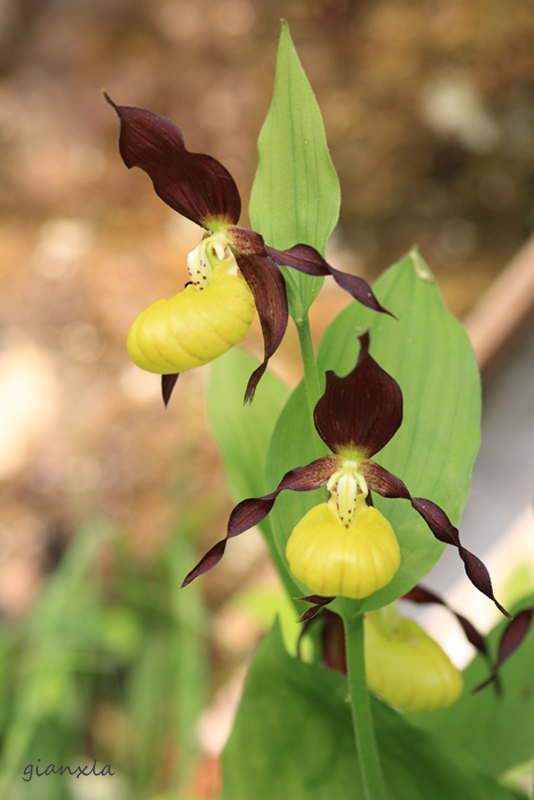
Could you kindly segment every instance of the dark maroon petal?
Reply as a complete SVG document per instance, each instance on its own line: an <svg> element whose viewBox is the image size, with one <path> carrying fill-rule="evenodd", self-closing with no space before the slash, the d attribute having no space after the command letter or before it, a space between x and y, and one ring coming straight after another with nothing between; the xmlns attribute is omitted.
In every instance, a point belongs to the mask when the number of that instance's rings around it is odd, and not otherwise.
<svg viewBox="0 0 534 800"><path fill-rule="evenodd" d="M263 238L259 233L243 227L237 226L230 226L225 232L231 246L239 253L246 255L259 255L264 257L268 257Z"/></svg>
<svg viewBox="0 0 534 800"><path fill-rule="evenodd" d="M366 460L361 463L361 470L370 489L387 498L396 498L411 499L410 493L404 483L398 478L373 461Z"/></svg>
<svg viewBox="0 0 534 800"><path fill-rule="evenodd" d="M497 666L500 666L520 645L530 630L532 621L533 608L522 610L507 626L502 635L499 646L497 660Z"/></svg>
<svg viewBox="0 0 534 800"><path fill-rule="evenodd" d="M310 595L299 599L306 602L313 603L314 605L305 611L299 619L299 622L308 622L314 618L323 608L325 606L331 603L336 597L325 597L317 595Z"/></svg>
<svg viewBox="0 0 534 800"><path fill-rule="evenodd" d="M454 527L443 510L432 502L423 498L412 498L411 504L425 520L436 538L440 541L457 547L460 556L464 563L466 574L475 587L493 601L499 610L506 616L511 619L510 615L499 603L494 596L491 579L488 570L482 561L461 544L459 537L458 529Z"/></svg>
<svg viewBox="0 0 534 800"><path fill-rule="evenodd" d="M181 131L166 118L144 109L117 105L105 94L106 99L117 113L121 122L119 145L121 155L128 169L137 166L144 170L152 180L156 192L163 201L176 211L196 223L208 229L213 218L232 224L237 223L241 209L240 195L233 178L223 165L211 156L190 152L186 149Z"/></svg>
<svg viewBox="0 0 534 800"><path fill-rule="evenodd" d="M236 259L243 276L252 291L262 328L264 343L264 361L254 372L249 380L245 396L245 403L252 400L258 383L266 368L270 357L275 353L283 338L288 322L288 307L285 281L280 271L272 261L267 257L240 254L236 252Z"/></svg>
<svg viewBox="0 0 534 800"><path fill-rule="evenodd" d="M315 276L324 276L331 275L337 283L363 305L376 311L393 315L379 303L367 282L359 277L339 271L329 265L319 252L309 245L298 244L282 252L267 246L266 250L273 260L278 264L290 267L307 274Z"/></svg>
<svg viewBox="0 0 534 800"><path fill-rule="evenodd" d="M345 630L342 618L337 614L327 609L323 609L322 616L324 623L321 634L324 660L328 668L347 675L347 664Z"/></svg>
<svg viewBox="0 0 534 800"><path fill-rule="evenodd" d="M179 376L179 373L175 374L168 374L162 375L162 396L166 408L168 404L172 393Z"/></svg>
<svg viewBox="0 0 534 800"><path fill-rule="evenodd" d="M185 578L182 587L187 585L200 575L205 573L217 564L223 556L227 541L260 523L270 512L278 495L285 489L296 491L307 491L319 488L326 485L331 475L336 471L338 464L337 458L327 456L319 459L306 466L293 469L286 474L275 491L263 497L246 499L238 504L231 513L225 538L212 547L191 572Z"/></svg>
<svg viewBox="0 0 534 800"><path fill-rule="evenodd" d="M504 615L511 618L507 611L501 606L494 596L489 572L481 560L462 545L460 541L458 529L454 527L443 510L433 502L422 498L412 498L405 484L392 474L373 461L364 460L361 465L361 470L370 489L387 498L400 498L409 500L414 508L423 518L436 538L443 543L456 547L463 562L467 576L476 588L492 600Z"/></svg>
<svg viewBox="0 0 534 800"><path fill-rule="evenodd" d="M398 429L402 421L403 407L402 393L398 383L368 354L369 340L369 332L359 337L360 351L356 367L346 376L341 378L331 371L326 372L326 388L324 394L316 405L314 413L315 424L320 436L332 451L338 452L342 449L352 448L358 451L361 456L370 457L384 447Z"/></svg>
<svg viewBox="0 0 534 800"><path fill-rule="evenodd" d="M532 621L533 608L529 608L522 611L506 626L501 637L499 645L497 659L491 675L488 679L474 689L473 694L481 690L494 681L498 682L499 678L498 671L500 666L513 654L523 641L530 630Z"/></svg>
<svg viewBox="0 0 534 800"><path fill-rule="evenodd" d="M421 604L425 604L429 603L442 605L446 608L456 617L462 628L469 642L482 654L486 657L489 657L488 649L484 638L471 622L448 605L446 601L438 595L426 589L420 585L417 585L411 590L400 598Z"/></svg>

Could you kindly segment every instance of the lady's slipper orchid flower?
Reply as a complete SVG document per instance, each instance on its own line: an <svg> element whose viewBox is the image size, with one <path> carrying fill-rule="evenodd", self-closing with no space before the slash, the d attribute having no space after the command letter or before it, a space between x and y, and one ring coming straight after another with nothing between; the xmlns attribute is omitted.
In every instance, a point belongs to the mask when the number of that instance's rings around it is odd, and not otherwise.
<svg viewBox="0 0 534 800"><path fill-rule="evenodd" d="M407 711L432 711L449 707L457 701L462 693L463 683L461 674L438 643L414 621L400 615L396 603L366 614L365 619L365 659L367 683L370 690L391 704Z"/></svg>
<svg viewBox="0 0 534 800"><path fill-rule="evenodd" d="M227 540L242 533L262 521L270 512L281 490L305 491L325 487L331 492L329 501L313 508L297 525L288 540L286 552L292 573L317 594L309 600L323 606L337 595L361 599L389 583L400 563L399 549L393 530L383 515L368 504L371 490L385 497L407 499L423 518L437 539L457 547L469 578L476 588L492 599L503 613L507 614L494 597L490 576L484 564L461 544L458 532L441 508L429 500L412 497L403 482L370 459L388 443L401 425L403 413L403 400L400 385L369 355L369 333L359 336L360 352L356 366L346 377L340 378L331 371L326 373L326 390L313 411L316 429L333 454L318 459L306 466L293 469L285 475L275 491L263 497L244 500L235 507L230 517L226 537L213 547L184 580L185 585L217 564L224 552Z"/></svg>
<svg viewBox="0 0 534 800"><path fill-rule="evenodd" d="M367 613L364 619L366 677L368 688L387 702L407 711L432 711L448 707L458 700L462 692L463 682L461 674L438 643L413 620L401 616L396 602L380 609ZM339 615L327 609L322 609L321 614L307 621L303 627L301 636L318 620L322 621L321 640L325 665L331 669L347 675L346 645L343 621Z"/></svg>
<svg viewBox="0 0 534 800"><path fill-rule="evenodd" d="M389 313L380 305L366 281L331 267L313 247L301 243L281 252L266 245L260 234L237 225L241 210L241 200L235 182L223 165L208 155L190 152L186 149L181 131L167 119L144 109L117 105L105 94L106 99L118 114L121 124L119 143L120 153L128 169L137 165L148 174L159 197L173 209L205 229L207 233L199 245L188 257L188 268L192 284L173 298L153 304L134 321L127 346L133 361L143 369L163 375L163 396L167 403L179 372L207 363L225 352L243 338L251 323L255 303L260 319L264 341L264 361L250 377L244 400L250 401L269 360L281 343L288 321L288 308L285 282L277 264L284 265L313 276L332 275L338 284L364 305L374 310Z"/></svg>

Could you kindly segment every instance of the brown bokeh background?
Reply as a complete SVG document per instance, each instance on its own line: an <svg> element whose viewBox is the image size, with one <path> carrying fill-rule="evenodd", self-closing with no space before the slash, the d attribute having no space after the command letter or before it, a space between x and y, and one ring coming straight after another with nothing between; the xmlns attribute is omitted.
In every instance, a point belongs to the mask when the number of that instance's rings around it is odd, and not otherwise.
<svg viewBox="0 0 534 800"><path fill-rule="evenodd" d="M42 582L83 520L99 515L114 519L128 533L140 561L147 560L168 533L182 496L174 489L187 481L187 499L210 510L198 551L220 536L231 502L205 416L206 369L182 376L167 412L161 404L158 379L129 364L124 342L135 315L153 300L176 293L186 280L185 256L199 242L198 230L169 210L155 195L145 174L125 169L117 150L118 121L100 93L103 86L118 103L146 107L173 119L182 129L190 149L218 157L236 177L246 207L256 164L256 140L271 99L280 17L288 19L295 44L323 112L331 154L343 188L341 218L328 252L337 266L373 279L416 242L437 276L450 309L463 316L530 234L534 217L534 10L529 0L314 0L5 0L0 9L0 613L14 619L31 607ZM233 567L223 568L207 582L209 604L217 609L232 590L233 569L243 580L261 566L264 551L252 546ZM348 298L328 284L312 314L316 338ZM292 329L272 367L294 385L300 377L296 340ZM261 354L260 330L256 325L243 344L253 353Z"/></svg>

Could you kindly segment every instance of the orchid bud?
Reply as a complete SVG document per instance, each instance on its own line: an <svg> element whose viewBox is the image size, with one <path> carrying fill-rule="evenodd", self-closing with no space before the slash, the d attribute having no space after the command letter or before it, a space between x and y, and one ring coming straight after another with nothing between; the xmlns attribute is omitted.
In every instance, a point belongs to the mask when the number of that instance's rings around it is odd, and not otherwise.
<svg viewBox="0 0 534 800"><path fill-rule="evenodd" d="M366 506L364 494L358 494L355 513L349 523L340 521L335 505L332 501L315 506L303 517L294 529L287 543L286 553L292 573L315 593L322 596L343 596L355 599L367 597L390 582L400 564L400 549L390 522L375 508Z"/></svg>
<svg viewBox="0 0 534 800"><path fill-rule="evenodd" d="M394 607L390 606L365 616L365 659L368 688L391 704L407 711L431 711L445 708L455 703L462 693L463 683L461 674L437 642L433 639L414 621L400 616Z"/></svg>
<svg viewBox="0 0 534 800"><path fill-rule="evenodd" d="M193 282L172 298L155 302L138 316L131 327L128 339L128 351L131 358L138 366L147 371L160 374L179 373L210 362L241 341L250 327L255 313L254 297L248 285L238 272L235 259L229 250L214 241L212 249L207 239L189 256L188 264Z"/></svg>

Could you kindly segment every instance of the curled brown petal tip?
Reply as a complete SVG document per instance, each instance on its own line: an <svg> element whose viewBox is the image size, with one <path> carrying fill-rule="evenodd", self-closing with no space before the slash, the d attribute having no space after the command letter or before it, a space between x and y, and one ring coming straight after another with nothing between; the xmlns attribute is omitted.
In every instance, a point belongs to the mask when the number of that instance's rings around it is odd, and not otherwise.
<svg viewBox="0 0 534 800"><path fill-rule="evenodd" d="M373 310L395 316L379 303L368 283L363 279L357 276L337 270L326 261L315 248L304 244L298 244L288 249L281 251L266 245L266 250L277 264L284 265L313 276L324 276L331 275L341 288L347 291L358 301L363 305Z"/></svg>
<svg viewBox="0 0 534 800"><path fill-rule="evenodd" d="M308 491L325 486L329 479L337 467L337 458L327 456L319 459L304 467L299 467L290 471L285 475L275 491L263 497L245 499L234 508L230 515L226 536L209 550L196 566L186 577L182 585L183 587L202 574L213 568L221 559L224 553L227 541L257 525L268 515L281 491L285 489L296 491Z"/></svg>
<svg viewBox="0 0 534 800"><path fill-rule="evenodd" d="M402 421L403 409L402 393L398 384L369 354L369 332L359 336L360 351L356 367L346 376L341 378L331 371L326 373L326 389L316 406L314 412L314 419L318 433L331 450L338 452L342 449L350 447L357 450L366 457L370 457L384 447L397 431Z"/></svg>
<svg viewBox="0 0 534 800"><path fill-rule="evenodd" d="M499 643L497 659L493 668L492 673L488 679L474 689L472 693L474 694L480 691L490 684L499 681L499 668L517 649L523 641L529 632L532 624L533 608L528 608L517 614L508 624L504 630Z"/></svg>
<svg viewBox="0 0 534 800"><path fill-rule="evenodd" d="M424 518L435 537L440 541L456 547L463 562L466 573L469 579L477 589L493 601L497 608L508 618L512 620L511 616L495 598L490 575L484 563L476 556L465 548L460 541L458 529L454 527L443 510L433 502L422 498L412 498L411 502L416 511Z"/></svg>
<svg viewBox="0 0 534 800"><path fill-rule="evenodd" d="M262 363L253 373L248 383L245 396L245 403L252 400L259 381L264 373L270 358L277 350L282 340L286 330L288 321L288 307L285 281L280 271L270 259L259 255L236 253L236 258L240 271L252 291L261 324L264 342L264 359Z"/></svg>
<svg viewBox="0 0 534 800"><path fill-rule="evenodd" d="M425 604L429 603L442 605L455 616L462 628L469 642L485 657L489 656L487 645L485 639L472 623L462 615L457 612L441 597L433 592L432 592L419 584L400 598L421 604Z"/></svg>
<svg viewBox="0 0 534 800"><path fill-rule="evenodd" d="M175 374L170 374L162 375L162 395L165 407L167 407L172 393L178 379L179 373Z"/></svg>
<svg viewBox="0 0 534 800"><path fill-rule="evenodd" d="M314 605L306 610L301 616L298 621L301 622L308 622L314 618L324 607L332 602L336 597L325 597L317 595L310 595L299 599L306 602L313 603Z"/></svg>
<svg viewBox="0 0 534 800"><path fill-rule="evenodd" d="M118 105L104 92L105 99L115 110L121 122L119 149L124 162L128 168L137 166L148 174L159 197L174 210L201 226L209 228L211 219L224 220L229 224L236 224L240 216L241 202L237 187L231 175L220 162L208 155L190 152L186 148L181 130L167 119L150 111L134 107Z"/></svg>
<svg viewBox="0 0 534 800"><path fill-rule="evenodd" d="M498 609L506 616L511 619L510 615L497 600L494 595L490 576L488 570L480 559L464 547L460 541L458 529L454 527L443 510L437 504L423 498L412 498L405 484L392 474L374 462L366 460L362 462L362 471L370 489L385 497L408 499L416 511L421 515L436 538L443 543L456 547L463 562L466 574L475 587L493 601Z"/></svg>

